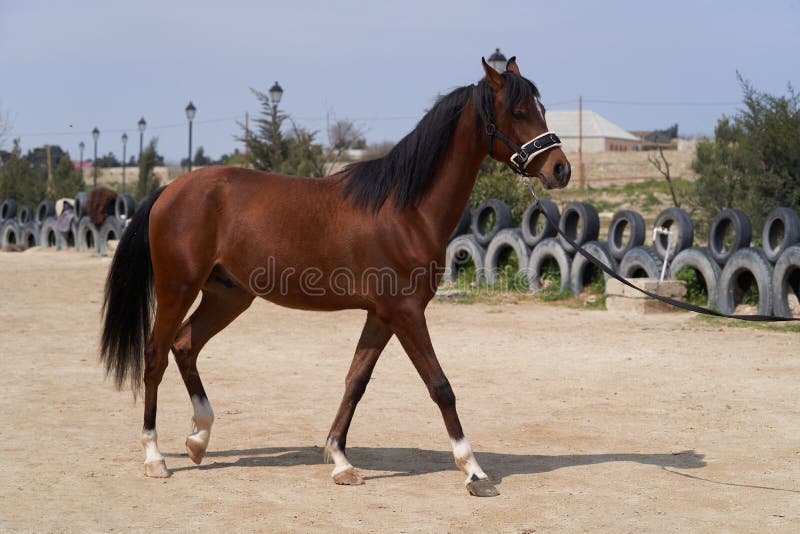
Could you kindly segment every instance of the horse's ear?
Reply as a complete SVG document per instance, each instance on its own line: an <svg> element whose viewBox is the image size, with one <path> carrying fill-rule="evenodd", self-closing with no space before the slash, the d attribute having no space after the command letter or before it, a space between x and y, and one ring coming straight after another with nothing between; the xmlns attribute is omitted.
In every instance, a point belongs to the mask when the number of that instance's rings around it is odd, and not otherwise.
<svg viewBox="0 0 800 534"><path fill-rule="evenodd" d="M490 86L495 90L501 89L504 85L504 79L500 73L499 73L486 62L485 58L482 58L482 63L485 73L485 79Z"/></svg>
<svg viewBox="0 0 800 534"><path fill-rule="evenodd" d="M507 62L506 69L507 70L512 72L518 75L521 75L519 68L516 62L516 56L512 56Z"/></svg>

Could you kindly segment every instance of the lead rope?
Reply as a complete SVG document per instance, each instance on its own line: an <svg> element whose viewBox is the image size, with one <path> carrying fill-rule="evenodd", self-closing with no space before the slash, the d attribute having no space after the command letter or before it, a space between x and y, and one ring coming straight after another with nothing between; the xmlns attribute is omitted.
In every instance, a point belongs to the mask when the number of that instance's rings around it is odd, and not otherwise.
<svg viewBox="0 0 800 534"><path fill-rule="evenodd" d="M572 240L560 227L559 222L552 219L546 210L540 208L540 211L552 226L556 228L558 234L566 240L572 247L589 261L605 273L627 286L652 298L678 308L702 314L751 322L779 322L800 321L800 318L767 316L763 315L746 315L728 314L665 297L638 287L612 270L600 260L586 251ZM538 208L540 203L539 199L535 192L532 181L529 177L521 177L522 183L527 186L532 196L534 209Z"/></svg>

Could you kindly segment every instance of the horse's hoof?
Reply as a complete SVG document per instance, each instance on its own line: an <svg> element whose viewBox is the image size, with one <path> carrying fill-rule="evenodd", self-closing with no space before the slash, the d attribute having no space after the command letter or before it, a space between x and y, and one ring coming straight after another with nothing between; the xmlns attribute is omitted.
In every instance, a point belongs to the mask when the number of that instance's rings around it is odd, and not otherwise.
<svg viewBox="0 0 800 534"><path fill-rule="evenodd" d="M471 495L479 497L491 497L498 496L499 492L491 482L487 479L482 479L469 482L466 487Z"/></svg>
<svg viewBox="0 0 800 534"><path fill-rule="evenodd" d="M190 458L194 463L199 465L202 461L204 457L206 451L207 445L203 442L193 438L193 436L188 436L185 443L186 449L188 454Z"/></svg>
<svg viewBox="0 0 800 534"><path fill-rule="evenodd" d="M166 465L165 461L162 459L145 463L145 474L147 477L160 478L169 478L171 474Z"/></svg>
<svg viewBox="0 0 800 534"><path fill-rule="evenodd" d="M343 485L363 485L364 481L357 470L354 468L350 468L334 475L333 474L333 479L336 484Z"/></svg>

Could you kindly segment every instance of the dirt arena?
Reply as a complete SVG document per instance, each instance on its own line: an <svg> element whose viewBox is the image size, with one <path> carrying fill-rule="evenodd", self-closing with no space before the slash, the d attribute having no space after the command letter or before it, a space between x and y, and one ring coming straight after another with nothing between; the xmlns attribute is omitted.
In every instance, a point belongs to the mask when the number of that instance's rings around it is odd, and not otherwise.
<svg viewBox="0 0 800 534"><path fill-rule="evenodd" d="M483 467L502 494L490 500L470 497L453 462L440 414L396 340L391 341L360 404L348 439L350 460L366 476L366 486L338 487L330 480L331 465L322 464L322 446L342 393L344 377L362 324L364 312L312 313L287 310L259 301L204 349L199 367L217 417L205 463L195 467L184 453L183 442L190 428L191 405L173 361L159 390L158 441L174 476L166 480L144 478L139 437L143 405L105 381L96 359L102 285L110 259L69 252L32 251L0 254L0 530L49 531L171 530L252 531L564 531L800 530L800 333L725 327L681 313L630 318L527 301L469 305L435 301L427 311L434 343L457 396L462 423Z"/></svg>

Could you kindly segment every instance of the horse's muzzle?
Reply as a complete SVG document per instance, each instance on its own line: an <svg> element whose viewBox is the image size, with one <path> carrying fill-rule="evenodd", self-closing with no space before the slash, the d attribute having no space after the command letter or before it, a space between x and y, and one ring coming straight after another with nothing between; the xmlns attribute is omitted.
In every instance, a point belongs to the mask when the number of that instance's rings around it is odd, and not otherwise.
<svg viewBox="0 0 800 534"><path fill-rule="evenodd" d="M571 168L569 162L558 162L553 166L552 175L548 175L542 172L540 172L539 176L543 185L547 189L564 188L569 182L571 175Z"/></svg>

